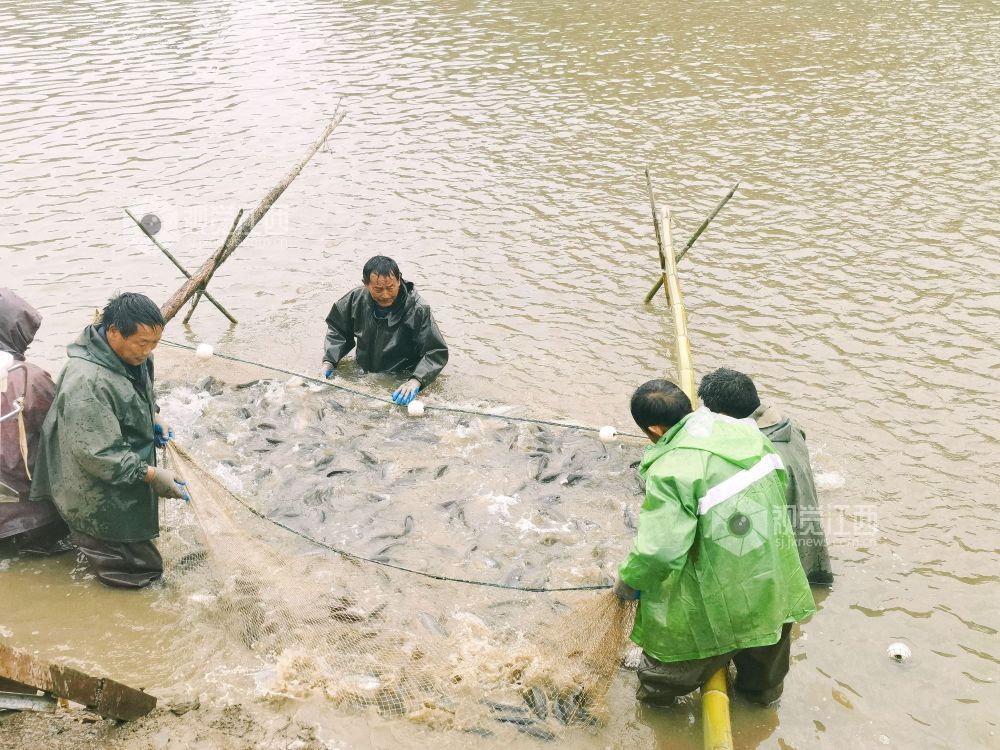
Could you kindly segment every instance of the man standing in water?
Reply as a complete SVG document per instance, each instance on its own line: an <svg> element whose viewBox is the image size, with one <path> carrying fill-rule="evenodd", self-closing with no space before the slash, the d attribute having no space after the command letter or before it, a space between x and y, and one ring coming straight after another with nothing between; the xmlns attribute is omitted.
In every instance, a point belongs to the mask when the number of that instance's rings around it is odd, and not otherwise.
<svg viewBox="0 0 1000 750"><path fill-rule="evenodd" d="M804 432L781 414L774 407L761 405L755 385L748 375L726 368L720 368L704 376L698 390L698 396L710 411L740 419L752 418L761 431L772 443L780 456L788 474L786 490L786 505L795 535L799 557L808 579L811 584L829 585L833 583L832 569L820 516L820 510Z"/></svg>
<svg viewBox="0 0 1000 750"><path fill-rule="evenodd" d="M20 366L8 375L6 389L0 395L0 416L14 415L0 423L0 542L25 550L46 554L68 551L71 547L63 539L69 532L51 502L29 502L29 494L42 425L55 395L55 385L47 372L26 359L25 354L41 324L41 317L37 310L10 289L0 288L0 352L9 353Z"/></svg>
<svg viewBox="0 0 1000 750"><path fill-rule="evenodd" d="M157 496L188 499L184 484L170 470L156 466L155 445L165 445L173 433L158 413L153 391L153 362L150 354L159 342L165 324L159 310L147 296L125 292L109 300L98 323L87 326L76 342L68 347L69 360L58 381L55 400L44 423L31 493L32 500L52 500L71 530L71 538L85 556L100 581L112 587L141 588L162 576L162 559L152 540L159 535Z"/></svg>
<svg viewBox="0 0 1000 750"><path fill-rule="evenodd" d="M338 363L357 345L357 363L367 372L384 372L403 373L411 376L391 395L395 404L406 405L411 401L437 377L448 361L448 348L428 306L415 290L413 283L404 281L396 262L386 256L374 256L364 265L362 277L363 285L355 288L335 303L326 319L327 327L322 374L327 379L331 378Z"/></svg>
<svg viewBox="0 0 1000 750"><path fill-rule="evenodd" d="M702 685L715 672L733 660L737 670L735 689L753 702L766 706L780 697L789 666L791 625L815 613L815 605L797 554L784 503L785 470L777 453L756 427L702 408L693 413L687 395L667 380L651 380L636 390L630 403L633 419L655 445L647 449L639 468L646 481L646 492L632 549L620 569L614 592L623 600L640 599L631 639L643 649L637 696L643 702L664 707Z"/></svg>

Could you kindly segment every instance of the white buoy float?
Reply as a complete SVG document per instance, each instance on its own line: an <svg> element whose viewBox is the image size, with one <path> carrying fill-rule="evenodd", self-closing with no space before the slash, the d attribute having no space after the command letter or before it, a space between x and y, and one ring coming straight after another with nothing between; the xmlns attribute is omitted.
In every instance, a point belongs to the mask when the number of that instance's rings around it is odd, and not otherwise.
<svg viewBox="0 0 1000 750"><path fill-rule="evenodd" d="M212 346L208 344L203 344L198 345L195 352L196 356L200 359L207 359L213 356L214 351Z"/></svg>
<svg viewBox="0 0 1000 750"><path fill-rule="evenodd" d="M413 416L415 417L424 415L424 403L420 400L413 400L408 404L407 408L409 416Z"/></svg>
<svg viewBox="0 0 1000 750"><path fill-rule="evenodd" d="M600 428L599 433L600 440L606 443L614 442L616 440L617 430L612 426L604 426Z"/></svg>
<svg viewBox="0 0 1000 750"><path fill-rule="evenodd" d="M893 642L887 648L887 653L889 657L898 662L902 662L911 658L912 652L909 646L901 642Z"/></svg>

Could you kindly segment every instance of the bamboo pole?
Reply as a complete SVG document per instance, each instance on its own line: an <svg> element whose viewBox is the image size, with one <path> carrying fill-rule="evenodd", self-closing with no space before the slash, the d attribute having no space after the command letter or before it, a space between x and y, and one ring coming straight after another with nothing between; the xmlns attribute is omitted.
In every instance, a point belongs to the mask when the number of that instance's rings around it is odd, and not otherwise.
<svg viewBox="0 0 1000 750"><path fill-rule="evenodd" d="M670 305L675 332L675 350L678 369L678 385L688 396L694 409L696 405L696 396L693 367L691 357L690 342L688 336L686 314L678 277L672 239L672 218L669 208L664 207L659 209L657 217L663 242L663 252L665 260L665 267L662 278L664 290Z"/></svg>
<svg viewBox="0 0 1000 750"><path fill-rule="evenodd" d="M741 183L737 181L732 187L728 193L724 196L709 215L702 223L677 255L675 260L679 263L715 217L734 195ZM663 282L662 277L655 282L655 283L644 299L644 303L649 304L659 289ZM649 182L649 172L647 167L646 173L647 179L647 185ZM652 189L650 185L648 188L652 197ZM656 220L654 209L654 223Z"/></svg>
<svg viewBox="0 0 1000 750"><path fill-rule="evenodd" d="M661 281L670 306L675 332L675 347L678 372L678 385L690 399L692 408L697 407L697 397L685 309L677 271L677 264L672 241L672 217L668 208L664 207L655 212L658 234L662 239L662 250L665 266ZM732 750L733 745L728 696L726 668L719 668L702 687L702 706L703 740L705 750Z"/></svg>
<svg viewBox="0 0 1000 750"><path fill-rule="evenodd" d="M136 217L125 207L124 211L136 224L150 240L181 272L186 278L190 279L191 275L187 270L168 249L164 246L151 234L146 229ZM208 292L204 290L204 296L226 317L234 324L238 321Z"/></svg>
<svg viewBox="0 0 1000 750"><path fill-rule="evenodd" d="M182 322L187 325L192 317L199 302L204 294L208 284L214 274L214 270L205 281L203 286L196 293L190 309ZM235 231L244 212L241 207L238 212L224 241L224 246L231 240L232 236Z"/></svg>
<svg viewBox="0 0 1000 750"><path fill-rule="evenodd" d="M649 199L661 271L661 277L658 283L662 284L663 274L665 271L665 257L663 247L664 244L657 212L654 193L651 180L650 170L648 165L645 170L647 193ZM656 286L652 292L646 296L645 302L648 303L659 286ZM669 295L667 302L669 306Z"/></svg>
<svg viewBox="0 0 1000 750"><path fill-rule="evenodd" d="M285 177L281 182L265 195L258 206L246 217L226 243L222 244L218 249L161 308L161 313L165 321L172 319L191 296L195 294L220 264L230 257L237 247L242 243L271 207L299 174L312 157L323 145L329 136L345 116L345 110L339 110L320 136L304 157Z"/></svg>
<svg viewBox="0 0 1000 750"><path fill-rule="evenodd" d="M732 730L729 714L729 701L726 668L720 668L709 679L702 688L703 740L704 750L732 750L733 746Z"/></svg>

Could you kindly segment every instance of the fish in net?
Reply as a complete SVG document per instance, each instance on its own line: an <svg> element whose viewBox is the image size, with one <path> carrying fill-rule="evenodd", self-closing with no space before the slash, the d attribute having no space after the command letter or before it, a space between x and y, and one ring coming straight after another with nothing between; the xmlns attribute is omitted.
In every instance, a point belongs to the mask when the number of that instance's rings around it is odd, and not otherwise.
<svg viewBox="0 0 1000 750"><path fill-rule="evenodd" d="M458 504L471 485L463 477L436 490L432 476L441 470L419 465L439 461L442 451L406 462L403 451L365 461L366 446L407 445L403 421L381 433L362 404L330 405L330 396L297 382L258 381L242 389L216 389L220 409L201 408L194 442L205 452L200 459L175 443L168 447L169 464L186 480L217 591L217 611L231 634L274 666L265 694L277 701L321 695L344 710L410 719L436 729L465 731L487 736L516 732L544 741L581 727L595 732L604 722L605 696L619 667L635 611L605 588L616 555L589 543L604 530L601 523L577 524L578 539L546 525L525 509L531 529L509 515L511 503L492 502L484 518L476 518L475 503L466 502L464 524L441 505ZM507 446L529 479L514 492L499 497L513 500L555 485L572 495L572 467L607 454L594 437L549 440L550 452L530 450L546 444L545 435L527 426L468 424L447 421L448 430L479 430L469 445L481 443L484 435ZM513 542L511 536L498 535L490 548L480 526L492 520L521 534L522 543L552 553L518 567L501 581L467 581L469 539L479 539L491 561ZM367 535L360 554L346 549L361 506L381 523L378 509L406 496L433 498L433 513L415 514L431 545L404 544L406 555L391 544L418 534L409 515L391 531ZM277 470L255 464L249 483L254 502L236 490L243 480L231 475L222 461L211 471L202 464L234 450L231 420L212 421L233 411L262 440L237 441L245 455L264 455ZM444 575L431 569L443 542L463 548L462 563ZM510 462L490 466L470 449L459 467L508 477ZM620 523L622 518L616 500L593 487L582 494ZM301 449L312 428L332 417L333 424L321 424L327 453ZM629 470L632 456L624 454L605 468L609 488ZM591 559L582 568L571 554L575 547L590 548ZM571 585L560 588L549 580L563 565ZM300 465L280 463L306 453ZM458 561L455 549L440 558ZM357 443L359 428L369 442Z"/></svg>

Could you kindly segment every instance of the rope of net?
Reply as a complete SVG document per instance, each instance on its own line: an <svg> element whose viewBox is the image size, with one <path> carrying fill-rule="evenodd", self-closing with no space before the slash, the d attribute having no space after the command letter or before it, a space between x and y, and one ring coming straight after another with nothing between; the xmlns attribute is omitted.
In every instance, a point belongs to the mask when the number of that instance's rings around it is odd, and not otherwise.
<svg viewBox="0 0 1000 750"><path fill-rule="evenodd" d="M425 411L435 410L444 412L493 418L513 422L528 423L594 433L600 433L600 428L559 421L499 414L460 407L440 405L425 405ZM300 378L306 381L323 385L371 400L387 403L394 403L391 399L377 395L280 367L220 353L213 353L214 357ZM196 347L162 339L160 343L177 348L196 352ZM645 436L634 433L616 431L616 436L633 438L644 440Z"/></svg>
<svg viewBox="0 0 1000 750"><path fill-rule="evenodd" d="M253 507L243 498L222 484L211 472L206 469L184 448L173 439L168 445L167 450L174 453L237 502L249 513L262 520L279 527L292 534L314 545L341 556L355 561L368 563L435 580L484 587L504 589L530 593L545 593L604 590L612 588L612 584L596 584L566 587L524 587L487 581L457 578L404 567L380 560L370 559L333 546L308 535L266 515Z"/></svg>

